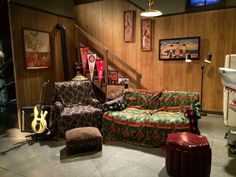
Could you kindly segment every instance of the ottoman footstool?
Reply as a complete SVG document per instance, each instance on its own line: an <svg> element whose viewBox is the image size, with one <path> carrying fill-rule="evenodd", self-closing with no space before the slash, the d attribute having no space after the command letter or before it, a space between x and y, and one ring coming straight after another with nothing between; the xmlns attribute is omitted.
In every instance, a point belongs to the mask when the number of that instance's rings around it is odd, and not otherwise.
<svg viewBox="0 0 236 177"><path fill-rule="evenodd" d="M79 127L81 128L76 128L66 131L65 136L66 145L67 149L67 153L70 155L77 152L99 151L103 150L102 149L102 143L103 139L101 134L99 130L95 127Z"/></svg>
<svg viewBox="0 0 236 177"><path fill-rule="evenodd" d="M167 172L170 176L179 177L210 177L211 165L211 149L209 145L208 141L206 137L186 132L181 132L177 133L172 133L168 134L167 141L166 162L166 166Z"/></svg>

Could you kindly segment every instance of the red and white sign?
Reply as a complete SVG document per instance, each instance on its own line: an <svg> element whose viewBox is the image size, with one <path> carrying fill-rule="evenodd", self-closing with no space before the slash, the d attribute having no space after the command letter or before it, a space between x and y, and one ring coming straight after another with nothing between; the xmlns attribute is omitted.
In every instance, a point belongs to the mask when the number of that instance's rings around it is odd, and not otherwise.
<svg viewBox="0 0 236 177"><path fill-rule="evenodd" d="M83 74L85 77L86 73L87 61L87 56L89 52L89 48L87 47L83 47L85 48L80 48L81 56L82 63L83 69Z"/></svg>
<svg viewBox="0 0 236 177"><path fill-rule="evenodd" d="M96 62L96 66L98 74L98 78L100 86L101 86L103 76L104 68L104 60L100 59L97 59Z"/></svg>
<svg viewBox="0 0 236 177"><path fill-rule="evenodd" d="M89 53L88 56L88 62L89 66L90 78L91 82L93 79L94 71L96 59L96 54L94 53Z"/></svg>

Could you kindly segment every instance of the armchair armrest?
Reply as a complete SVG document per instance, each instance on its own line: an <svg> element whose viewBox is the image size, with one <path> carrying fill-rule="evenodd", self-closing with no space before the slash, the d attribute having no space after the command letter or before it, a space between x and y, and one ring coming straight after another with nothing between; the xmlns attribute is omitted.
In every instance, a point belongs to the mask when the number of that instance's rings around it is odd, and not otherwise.
<svg viewBox="0 0 236 177"><path fill-rule="evenodd" d="M54 104L54 111L57 111L62 112L64 109L64 107L62 103L58 101L57 100Z"/></svg>
<svg viewBox="0 0 236 177"><path fill-rule="evenodd" d="M92 97L89 101L89 104L93 106L93 107L100 108L101 108L101 104L97 99L93 98Z"/></svg>
<svg viewBox="0 0 236 177"><path fill-rule="evenodd" d="M52 135L56 134L57 130L57 123L58 122L55 120L59 118L61 113L64 109L64 107L62 103L58 101L56 101L51 107L51 114L49 122L49 126L48 127L50 130Z"/></svg>

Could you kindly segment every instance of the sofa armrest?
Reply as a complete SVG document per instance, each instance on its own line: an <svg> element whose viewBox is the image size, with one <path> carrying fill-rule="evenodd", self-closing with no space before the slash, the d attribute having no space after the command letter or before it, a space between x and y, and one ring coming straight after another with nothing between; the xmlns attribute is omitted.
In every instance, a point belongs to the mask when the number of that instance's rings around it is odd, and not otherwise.
<svg viewBox="0 0 236 177"><path fill-rule="evenodd" d="M198 103L194 103L192 106L192 108L187 108L184 113L185 117L187 117L189 119L190 125L190 130L191 132L196 134L200 134L199 128L198 125L198 119L200 119L201 118L200 113L200 104Z"/></svg>

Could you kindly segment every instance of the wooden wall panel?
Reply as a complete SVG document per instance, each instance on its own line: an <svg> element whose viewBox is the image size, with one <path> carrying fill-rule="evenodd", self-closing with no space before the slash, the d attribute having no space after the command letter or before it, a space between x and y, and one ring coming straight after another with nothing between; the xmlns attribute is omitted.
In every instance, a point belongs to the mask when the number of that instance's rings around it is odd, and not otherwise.
<svg viewBox="0 0 236 177"><path fill-rule="evenodd" d="M224 58L226 54L236 53L236 21L232 19L236 18L236 8L218 10L192 13L168 16L158 17L154 19L153 50L150 52L141 52L140 29L140 10L125 0L107 0L89 4L75 6L75 13L76 23L98 40L102 42L107 48L115 53L119 57L142 74L142 78L141 83L143 87L148 89L194 91L200 92L201 74L201 66L203 58L207 56L208 52L212 52L212 64L208 65L204 73L203 109L211 111L222 112L223 88L217 70L220 67L224 65ZM159 39L183 37L190 37L193 36L201 36L200 53L201 60L195 61L191 63L186 63L183 61L160 61L158 58L158 43ZM126 10L136 10L135 38L134 42L125 43L123 40L123 12Z"/></svg>
<svg viewBox="0 0 236 177"><path fill-rule="evenodd" d="M11 30L12 40L13 56L15 76L16 86L16 92L18 108L18 115L20 115L20 108L24 106L35 105L39 102L40 93L41 85L44 81L48 80L50 81L48 85L45 89L45 103L50 104L52 100L53 86L55 81L59 81L64 80L62 58L60 31L55 28L56 24L60 23L64 25L66 29L66 36L67 48L69 71L71 79L74 76L73 69L75 57L74 44L74 19L65 18L40 11L34 10L21 6L10 4L10 14ZM52 68L48 69L27 70L25 66L24 51L23 43L22 28L36 29L50 32L52 39L51 47L52 61Z"/></svg>

